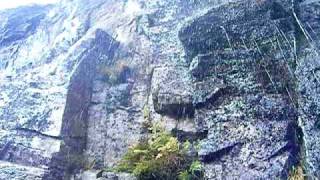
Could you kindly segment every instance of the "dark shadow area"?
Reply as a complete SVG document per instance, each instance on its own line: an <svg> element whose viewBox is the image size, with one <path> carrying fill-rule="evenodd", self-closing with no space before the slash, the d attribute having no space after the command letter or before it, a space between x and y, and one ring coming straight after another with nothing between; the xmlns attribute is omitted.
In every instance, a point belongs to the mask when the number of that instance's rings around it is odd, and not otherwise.
<svg viewBox="0 0 320 180"><path fill-rule="evenodd" d="M90 47L84 55L78 60L80 63L72 77L68 90L66 106L62 122L61 136L63 141L59 151L52 159L49 168L49 172L44 176L43 180L51 180L68 179L82 168L84 167L85 158L83 154L86 147L87 129L88 109L91 103L92 87L93 82L98 73L97 70L98 66L101 62L101 57L107 57L102 61L109 61L113 59L115 52L119 45L114 39L105 32L97 29L95 39L89 40Z"/></svg>

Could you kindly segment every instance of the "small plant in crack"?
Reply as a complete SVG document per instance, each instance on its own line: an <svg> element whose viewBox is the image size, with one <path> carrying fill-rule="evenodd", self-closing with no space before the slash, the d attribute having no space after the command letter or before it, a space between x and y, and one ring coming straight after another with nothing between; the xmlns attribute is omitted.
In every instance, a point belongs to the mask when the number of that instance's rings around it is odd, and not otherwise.
<svg viewBox="0 0 320 180"><path fill-rule="evenodd" d="M298 165L298 166L293 167L290 172L289 175L288 180L304 180L305 178L305 177L302 166Z"/></svg>
<svg viewBox="0 0 320 180"><path fill-rule="evenodd" d="M178 139L167 132L161 126L157 125L153 125L150 129L151 132L149 137L141 141L136 145L130 148L119 163L115 168L111 169L111 171L116 172L122 172L131 173L135 175L139 180L164 179L191 180L203 179L203 171L202 164L196 158L191 156L187 153L189 148L191 148L191 143L186 142L182 144L179 143Z"/></svg>

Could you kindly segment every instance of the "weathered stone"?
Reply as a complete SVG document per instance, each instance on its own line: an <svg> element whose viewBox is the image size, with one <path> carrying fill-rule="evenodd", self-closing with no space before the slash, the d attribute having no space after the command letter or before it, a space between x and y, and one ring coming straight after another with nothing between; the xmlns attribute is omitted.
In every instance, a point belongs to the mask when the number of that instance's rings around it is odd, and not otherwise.
<svg viewBox="0 0 320 180"><path fill-rule="evenodd" d="M182 142L188 140L194 143L200 141L200 151L191 153L203 162L206 179L264 179L287 178L291 167L306 161L306 172L318 177L319 165L318 137L319 115L318 79L320 75L317 51L320 31L318 1L294 2L290 0L247 1L241 0L200 0L156 0L152 1L138 0L62 0L59 4L45 7L39 6L19 8L0 12L0 158L0 176L9 179L95 179L102 168L116 166L129 147L133 146L148 135L147 124L159 122ZM132 175L103 172L101 179L135 179ZM305 150L306 157L299 155L299 150ZM299 20L306 31L299 30Z"/></svg>
<svg viewBox="0 0 320 180"><path fill-rule="evenodd" d="M301 14L296 20L301 24L297 28L299 31L300 39L299 43L300 47L300 59L298 64L297 62L297 68L296 72L298 83L299 102L300 106L299 111L300 114L299 121L302 131L304 150L304 165L309 177L320 177L319 169L320 171L319 161L320 163L319 152L320 147L319 140L320 130L318 125L320 121L320 98L319 94L320 90L319 86L320 82L320 66L319 59L320 61L319 51L320 43L319 35L320 25L318 20L320 16L319 5L320 7L320 1L303 1L298 8Z"/></svg>
<svg viewBox="0 0 320 180"><path fill-rule="evenodd" d="M125 173L103 173L102 178L102 180L135 180L137 179L133 176L129 174Z"/></svg>
<svg viewBox="0 0 320 180"><path fill-rule="evenodd" d="M283 32L287 32L293 29L291 22L288 18L289 14L282 4L276 1L261 1L252 0L248 1L240 1L228 4L228 5L212 9L206 14L193 21L179 32L179 37L182 42L190 60L199 54L205 54L214 50L218 50L222 51L228 49L240 49L251 48L255 46L254 41L260 42L261 40L271 38L277 34L277 28L280 28Z"/></svg>
<svg viewBox="0 0 320 180"><path fill-rule="evenodd" d="M206 14L193 21L180 31L180 38L191 60L190 71L196 83L201 82L209 86L205 90L214 94L200 101L201 105L196 106L195 120L198 130L208 130L208 136L201 141L201 148L199 152L199 157L204 163L207 178L212 179L219 177L223 178L250 179L269 179L275 177L284 178L288 176L289 167L295 165L299 160L298 154L299 148L294 136L297 125L297 113L291 101L288 88L283 87L291 82L285 71L280 71L276 69L282 66L282 57L277 56L279 49L270 50L264 43L277 36L277 25L284 33L293 34L292 21L286 10L274 2L240 2L232 5L222 6L212 10ZM274 10L276 5L284 13L278 12L280 17L275 17ZM283 29L282 25L288 23L287 27ZM262 70L261 64L267 64ZM287 78L289 82L282 82ZM284 55L290 57L290 53ZM195 95L198 91L193 91Z"/></svg>
<svg viewBox="0 0 320 180"><path fill-rule="evenodd" d="M29 166L24 166L2 161L0 164L0 176L2 179L19 180L41 180L45 172L42 168L37 168Z"/></svg>
<svg viewBox="0 0 320 180"><path fill-rule="evenodd" d="M191 80L188 74L188 70L183 67L171 67L167 68L165 67L163 68L157 68L154 70L152 82L153 87L152 88L152 94L153 98L154 108L156 112L161 113L172 115L181 116L193 116L193 108L192 89Z"/></svg>

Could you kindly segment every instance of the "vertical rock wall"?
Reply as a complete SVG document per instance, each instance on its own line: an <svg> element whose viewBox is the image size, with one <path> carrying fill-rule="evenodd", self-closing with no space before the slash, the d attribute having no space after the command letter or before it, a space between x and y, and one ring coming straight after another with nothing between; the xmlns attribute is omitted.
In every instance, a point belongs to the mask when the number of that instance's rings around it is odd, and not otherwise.
<svg viewBox="0 0 320 180"><path fill-rule="evenodd" d="M320 16L320 10L319 12L320 2L318 1L303 1L299 6L299 15L296 19L297 23L299 23L300 37L298 42L300 46L299 57L297 63L297 69L296 73L297 75L300 106L300 114L299 121L302 128L304 145L303 149L304 155L304 161L306 168L308 177L313 178L319 178L320 174L319 173L319 156L318 158L320 144L318 139L320 134L319 127L320 118L319 109L319 93L320 73L319 69L320 65L319 50L319 29L319 24L318 20Z"/></svg>
<svg viewBox="0 0 320 180"><path fill-rule="evenodd" d="M82 175L83 179L95 179L95 172L102 168L114 166L131 146L147 136L146 123L161 123L181 141L200 142L198 154L205 168L206 179L260 179L287 178L292 167L300 164L305 166L305 171L310 177L319 175L318 138L318 73L319 1L253 0L248 1L178 0L171 1L159 0L150 1L140 0L117 1L89 0L63 1L54 6L18 8L0 13L0 126L0 175L10 179L73 179ZM123 179L129 179L128 175L119 175Z"/></svg>

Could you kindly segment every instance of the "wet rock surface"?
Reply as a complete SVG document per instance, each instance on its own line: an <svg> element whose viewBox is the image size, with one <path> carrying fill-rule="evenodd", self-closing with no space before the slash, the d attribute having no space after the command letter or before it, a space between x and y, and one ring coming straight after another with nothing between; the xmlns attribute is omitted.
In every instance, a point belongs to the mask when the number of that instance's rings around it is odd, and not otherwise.
<svg viewBox="0 0 320 180"><path fill-rule="evenodd" d="M55 5L26 7L3 11L0 16L0 176L10 179L96 179L100 169L114 167L130 147L147 136L146 124L160 122L181 141L199 142L198 155L204 166L206 179L261 179L288 178L291 167L304 162L305 173L318 177L319 165L319 99L318 95L320 74L319 67L319 1L292 2L288 0L248 1L214 1L208 0L196 1L176 0L172 1L158 0L153 1L135 0L121 1L87 0L63 1ZM103 173L99 179L135 179L131 174Z"/></svg>

